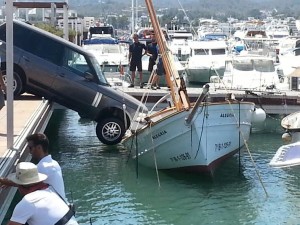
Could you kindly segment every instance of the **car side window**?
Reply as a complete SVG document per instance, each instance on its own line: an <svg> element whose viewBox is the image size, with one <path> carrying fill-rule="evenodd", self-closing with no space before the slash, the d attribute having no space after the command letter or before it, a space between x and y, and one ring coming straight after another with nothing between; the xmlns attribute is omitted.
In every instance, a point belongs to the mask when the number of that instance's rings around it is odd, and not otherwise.
<svg viewBox="0 0 300 225"><path fill-rule="evenodd" d="M82 54L81 53L69 48L66 48L64 57L63 58L63 66L71 70L77 74L83 77L85 72L89 72L92 73L92 71L87 61L85 56Z"/></svg>
<svg viewBox="0 0 300 225"><path fill-rule="evenodd" d="M14 46L16 46L24 50L27 50L29 45L31 45L30 42L31 41L30 37L31 37L33 32L29 30L18 24L14 24L14 29L13 33L14 39Z"/></svg>
<svg viewBox="0 0 300 225"><path fill-rule="evenodd" d="M5 41L6 41L6 23L5 25L1 25L0 28L0 40Z"/></svg>
<svg viewBox="0 0 300 225"><path fill-rule="evenodd" d="M60 43L37 32L32 32L31 36L30 37L30 42L35 44L33 44L27 45L26 50L31 53L42 58L58 65L61 65L63 52L63 45Z"/></svg>

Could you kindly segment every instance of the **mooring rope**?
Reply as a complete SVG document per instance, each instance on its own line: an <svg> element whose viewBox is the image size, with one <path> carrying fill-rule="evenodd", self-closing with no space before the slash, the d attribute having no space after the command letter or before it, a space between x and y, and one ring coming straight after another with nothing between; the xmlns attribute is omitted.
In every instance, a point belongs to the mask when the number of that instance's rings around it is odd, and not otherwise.
<svg viewBox="0 0 300 225"><path fill-rule="evenodd" d="M157 163L156 156L156 150L154 146L154 141L152 133L152 125L150 122L150 128L151 138L152 144L153 154L155 167L157 179L159 187L161 187L160 183L160 179L159 176Z"/></svg>
<svg viewBox="0 0 300 225"><path fill-rule="evenodd" d="M258 170L255 162L250 151L250 149L248 145L248 142L247 142L243 132L242 131L239 125L239 132L242 137L245 147L250 157L252 163L254 167L256 173L262 186L267 197L268 197L268 194L265 187L259 172ZM233 109L230 100L227 100L228 104L229 103L231 110L232 111L237 124L239 123L240 125L240 123L237 119ZM240 101L238 101L239 103L240 105ZM240 107L239 110L240 111ZM240 114L240 112L238 113Z"/></svg>

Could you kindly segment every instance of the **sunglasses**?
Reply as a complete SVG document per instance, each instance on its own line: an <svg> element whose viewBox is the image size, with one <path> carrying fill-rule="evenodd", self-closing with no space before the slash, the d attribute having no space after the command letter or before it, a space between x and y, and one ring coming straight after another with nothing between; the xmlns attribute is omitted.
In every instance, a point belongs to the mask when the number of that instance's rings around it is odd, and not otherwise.
<svg viewBox="0 0 300 225"><path fill-rule="evenodd" d="M36 147L36 145L30 146L28 145L29 150L31 150Z"/></svg>

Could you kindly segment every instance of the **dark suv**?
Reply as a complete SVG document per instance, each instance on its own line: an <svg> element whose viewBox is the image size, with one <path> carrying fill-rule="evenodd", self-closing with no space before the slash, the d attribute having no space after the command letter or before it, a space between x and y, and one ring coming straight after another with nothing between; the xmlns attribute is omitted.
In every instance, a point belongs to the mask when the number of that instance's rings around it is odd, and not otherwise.
<svg viewBox="0 0 300 225"><path fill-rule="evenodd" d="M110 86L102 72L99 64L93 55L84 50L83 48L50 33L28 24L18 21L14 21L13 35L14 39L14 95L17 96L25 92L34 94L56 102L66 107L76 111L81 115L97 122L96 133L100 141L108 145L116 144L120 142L134 115L139 106L144 112L147 111L146 107L133 97L121 91ZM6 24L0 25L0 39L3 43L0 46L1 67L5 80L6 74L6 47L5 43L6 39Z"/></svg>

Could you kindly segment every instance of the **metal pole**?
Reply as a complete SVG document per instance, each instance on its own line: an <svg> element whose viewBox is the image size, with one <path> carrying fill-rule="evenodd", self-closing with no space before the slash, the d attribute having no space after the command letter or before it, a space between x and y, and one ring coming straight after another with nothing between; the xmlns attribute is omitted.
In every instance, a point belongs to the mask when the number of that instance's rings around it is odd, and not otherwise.
<svg viewBox="0 0 300 225"><path fill-rule="evenodd" d="M136 0L135 11L136 9L135 14L135 28L138 29L138 0Z"/></svg>
<svg viewBox="0 0 300 225"><path fill-rule="evenodd" d="M134 13L134 0L132 0L132 8L131 6L132 11L131 26L131 32L133 35L135 28L134 30L135 26Z"/></svg>
<svg viewBox="0 0 300 225"><path fill-rule="evenodd" d="M68 22L68 7L69 6L65 5L63 7L64 12L63 15L64 34L64 39L69 40L69 29L68 25L69 27Z"/></svg>
<svg viewBox="0 0 300 225"><path fill-rule="evenodd" d="M13 8L13 1L6 1L6 65L7 87L7 95L6 93L7 99L7 149L12 149L14 140L13 136L14 132L13 128L14 126L14 117L13 102L14 98L13 93Z"/></svg>

